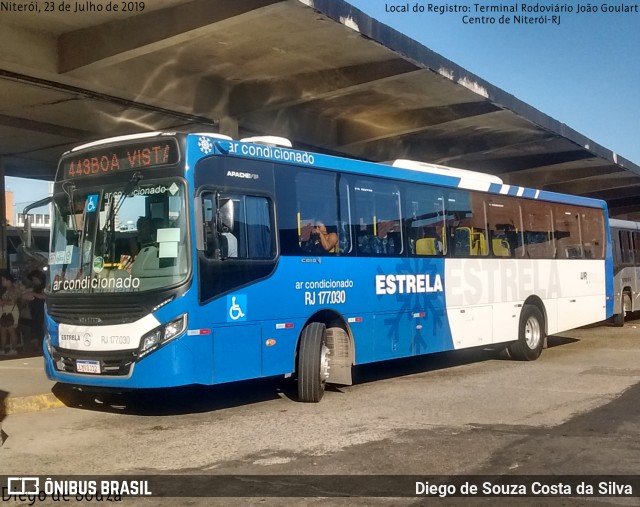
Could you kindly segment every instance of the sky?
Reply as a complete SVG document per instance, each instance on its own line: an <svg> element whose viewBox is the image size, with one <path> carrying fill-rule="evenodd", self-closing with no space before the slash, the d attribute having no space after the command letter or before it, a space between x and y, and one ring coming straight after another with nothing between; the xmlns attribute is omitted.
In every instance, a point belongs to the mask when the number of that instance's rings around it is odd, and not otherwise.
<svg viewBox="0 0 640 507"><path fill-rule="evenodd" d="M634 163L640 166L640 13L602 13L602 3L584 4L598 6L598 12L576 13L578 1L523 0L519 2L492 0L434 0L422 1L348 0L351 4L487 81ZM560 24L524 25L500 24L500 14L483 14L496 18L495 24L464 24L460 13L439 14L426 12L430 1L433 5L466 6L474 10L474 5L534 5L571 7L574 13L560 13ZM49 190L46 182L7 177L7 190L13 190L17 211L21 211L26 203L46 196ZM396 6L409 5L409 12L390 12ZM415 5L426 8L424 13L412 12ZM484 15L471 12L471 16L478 17ZM625 5L639 5L631 2Z"/></svg>
<svg viewBox="0 0 640 507"><path fill-rule="evenodd" d="M351 4L381 22L394 28L439 54L546 114L567 125L586 137L640 166L640 12L622 13L602 12L601 5L621 5L621 0L586 2L571 0L522 0L518 2L493 0L430 0L422 1L346 0ZM495 17L495 24L464 24L460 13L427 13L429 3L435 5L468 6L473 10L475 5L499 5L556 6L573 8L574 13L559 13L561 24L516 25L499 24L500 14L471 12L470 17ZM598 6L598 12L575 13L579 4ZM408 5L410 12L390 12L395 5ZM415 5L426 8L424 13L412 12ZM637 0L625 1L626 5L640 5Z"/></svg>

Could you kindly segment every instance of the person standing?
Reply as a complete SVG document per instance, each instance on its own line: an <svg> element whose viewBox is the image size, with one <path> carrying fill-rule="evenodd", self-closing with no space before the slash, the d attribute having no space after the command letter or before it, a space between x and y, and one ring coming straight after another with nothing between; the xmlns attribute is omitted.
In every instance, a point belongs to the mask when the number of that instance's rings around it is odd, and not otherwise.
<svg viewBox="0 0 640 507"><path fill-rule="evenodd" d="M26 329L31 346L37 348L44 336L44 323L45 317L44 306L45 302L44 293L46 278L43 272L39 270L33 270L28 275L28 279L31 285L31 290L22 294L22 300L26 301L29 309L30 318Z"/></svg>
<svg viewBox="0 0 640 507"><path fill-rule="evenodd" d="M19 309L18 304L20 300L21 292L19 288L15 285L15 277L9 273L3 273L0 277L0 284L3 291L0 297L1 312L0 319L0 355L4 355L7 345L10 347L8 355L17 355L17 347L18 339L17 328L19 320Z"/></svg>

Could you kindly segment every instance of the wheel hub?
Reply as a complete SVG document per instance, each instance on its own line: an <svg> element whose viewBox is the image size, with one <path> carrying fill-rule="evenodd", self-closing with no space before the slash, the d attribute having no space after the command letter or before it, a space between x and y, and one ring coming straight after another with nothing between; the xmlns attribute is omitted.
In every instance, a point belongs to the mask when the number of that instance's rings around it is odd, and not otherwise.
<svg viewBox="0 0 640 507"><path fill-rule="evenodd" d="M538 345L540 341L541 337L541 333L540 324L536 318L530 317L527 321L525 327L525 339L527 344L530 349L535 349Z"/></svg>
<svg viewBox="0 0 640 507"><path fill-rule="evenodd" d="M329 377L330 364L329 360L330 350L325 344L322 344L320 359L320 378L323 383L327 381Z"/></svg>

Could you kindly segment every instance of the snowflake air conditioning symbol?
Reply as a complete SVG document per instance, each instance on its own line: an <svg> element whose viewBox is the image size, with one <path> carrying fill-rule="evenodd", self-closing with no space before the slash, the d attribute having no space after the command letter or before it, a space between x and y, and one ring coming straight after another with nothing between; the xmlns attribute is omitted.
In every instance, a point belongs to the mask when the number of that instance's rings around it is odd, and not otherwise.
<svg viewBox="0 0 640 507"><path fill-rule="evenodd" d="M198 143L199 148L200 148L203 153L208 154L212 151L213 145L212 140L206 137L200 137Z"/></svg>

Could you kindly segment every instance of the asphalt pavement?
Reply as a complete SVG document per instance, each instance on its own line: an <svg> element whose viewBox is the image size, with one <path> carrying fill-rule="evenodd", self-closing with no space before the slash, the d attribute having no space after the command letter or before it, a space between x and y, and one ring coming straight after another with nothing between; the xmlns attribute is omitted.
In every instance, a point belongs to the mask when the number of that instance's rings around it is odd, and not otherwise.
<svg viewBox="0 0 640 507"><path fill-rule="evenodd" d="M17 356L0 356L0 422L2 417L11 414L36 411L51 408L63 406L62 402L51 392L55 382L47 378L44 371L44 364L42 355L36 352L30 353L22 353Z"/></svg>

